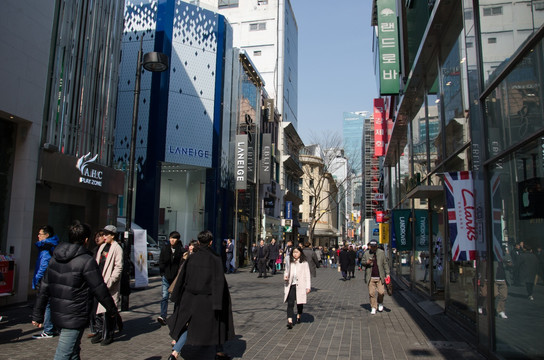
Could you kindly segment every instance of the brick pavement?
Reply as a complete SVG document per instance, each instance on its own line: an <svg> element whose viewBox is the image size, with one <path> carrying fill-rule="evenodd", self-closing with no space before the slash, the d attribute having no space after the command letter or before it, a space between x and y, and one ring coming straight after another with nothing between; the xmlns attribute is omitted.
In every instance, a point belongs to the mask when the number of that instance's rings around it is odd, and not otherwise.
<svg viewBox="0 0 544 360"><path fill-rule="evenodd" d="M465 339L457 333L449 334L414 306L407 292L398 288L393 297L385 296L385 312L370 316L368 294L358 271L354 280L342 282L336 269L320 268L312 283L313 289L309 296L302 322L291 330L286 330L286 311L283 302L283 282L281 274L260 280L246 268L234 274L227 275L232 298L235 326L237 338L225 345L225 350L235 358L252 359L373 359L483 359ZM126 324L124 331L116 337L116 341L108 346L93 345L84 335L81 354L83 359L105 358L110 359L143 359L152 360L167 359L170 349L167 327L161 327L156 321L160 306L160 277L152 276L148 288L134 291L131 296L131 311L121 313ZM40 331L30 325L30 304L0 308L0 315L4 316L0 326L0 359L52 359L58 338L35 340L30 337ZM196 359L205 357L197 354Z"/></svg>

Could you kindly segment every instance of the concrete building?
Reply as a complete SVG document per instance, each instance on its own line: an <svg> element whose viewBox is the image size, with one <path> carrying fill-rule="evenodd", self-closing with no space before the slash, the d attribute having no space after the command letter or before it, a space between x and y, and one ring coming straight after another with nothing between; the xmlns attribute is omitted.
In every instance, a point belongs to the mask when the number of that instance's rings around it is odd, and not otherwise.
<svg viewBox="0 0 544 360"><path fill-rule="evenodd" d="M302 227L306 229L305 235L308 237L313 246L325 246L329 247L338 246L338 238L340 235L338 231L338 190L336 182L331 173L327 172L321 150L318 145L312 145L304 147L299 156L303 172L301 179L301 188L303 200L299 217Z"/></svg>
<svg viewBox="0 0 544 360"><path fill-rule="evenodd" d="M0 41L2 89L0 99L0 159L0 210L0 254L12 254L14 261L14 288L0 298L0 304L27 301L37 252L35 245L39 226L51 224L61 240L66 240L67 227L76 219L87 222L96 230L115 220L118 196L123 190L123 173L113 169L113 137L123 17L123 1L59 1L54 2L32 1L7 1L2 4L2 35Z"/></svg>

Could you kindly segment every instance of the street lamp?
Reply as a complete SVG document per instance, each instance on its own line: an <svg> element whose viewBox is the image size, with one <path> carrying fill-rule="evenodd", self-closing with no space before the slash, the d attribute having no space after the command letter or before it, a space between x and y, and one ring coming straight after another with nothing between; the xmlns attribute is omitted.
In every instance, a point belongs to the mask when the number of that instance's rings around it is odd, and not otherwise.
<svg viewBox="0 0 544 360"><path fill-rule="evenodd" d="M168 67L168 58L165 54L157 52L149 52L142 56L143 38L142 33L138 55L134 93L134 97L132 123L129 162L126 207L125 245L124 249L125 261L130 259L131 244L133 240L131 227L132 221L133 196L134 192L134 182L135 160L136 141L139 103L141 76L142 65L145 70L152 72L164 72ZM121 310L128 310L128 294L123 295ZM130 276L127 280L130 281ZM128 284L125 285L129 288Z"/></svg>

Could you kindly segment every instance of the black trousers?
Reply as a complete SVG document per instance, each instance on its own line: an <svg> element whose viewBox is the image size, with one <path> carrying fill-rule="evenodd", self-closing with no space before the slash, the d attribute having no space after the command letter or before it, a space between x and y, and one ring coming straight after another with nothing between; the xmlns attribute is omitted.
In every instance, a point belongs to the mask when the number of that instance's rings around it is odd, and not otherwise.
<svg viewBox="0 0 544 360"><path fill-rule="evenodd" d="M296 285L291 285L287 299L287 317L291 319L294 319L295 315L294 310L294 305L296 304L297 306L297 315L301 315L303 311L303 304L297 304L296 303Z"/></svg>
<svg viewBox="0 0 544 360"><path fill-rule="evenodd" d="M108 339L106 338L112 339L114 338L114 334L116 327L116 320L107 314L103 313L101 314L97 314L96 319L96 327L99 333L102 333L102 339Z"/></svg>
<svg viewBox="0 0 544 360"><path fill-rule="evenodd" d="M266 276L267 268L267 259L265 258L258 258L258 260L259 276L263 275Z"/></svg>

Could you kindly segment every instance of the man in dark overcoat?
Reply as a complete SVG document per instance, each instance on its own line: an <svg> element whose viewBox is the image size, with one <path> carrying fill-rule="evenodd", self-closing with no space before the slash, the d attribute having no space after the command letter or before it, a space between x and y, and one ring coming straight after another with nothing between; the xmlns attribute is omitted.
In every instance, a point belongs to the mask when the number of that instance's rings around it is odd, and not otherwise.
<svg viewBox="0 0 544 360"><path fill-rule="evenodd" d="M225 278L221 257L214 252L211 247L213 236L210 231L206 230L198 234L199 250L193 253L183 264L177 281L172 292L171 300L179 304L172 316L167 319L171 337L177 340L183 332L187 331L186 345L203 346L217 346L235 337L232 313L231 300L227 282Z"/></svg>

